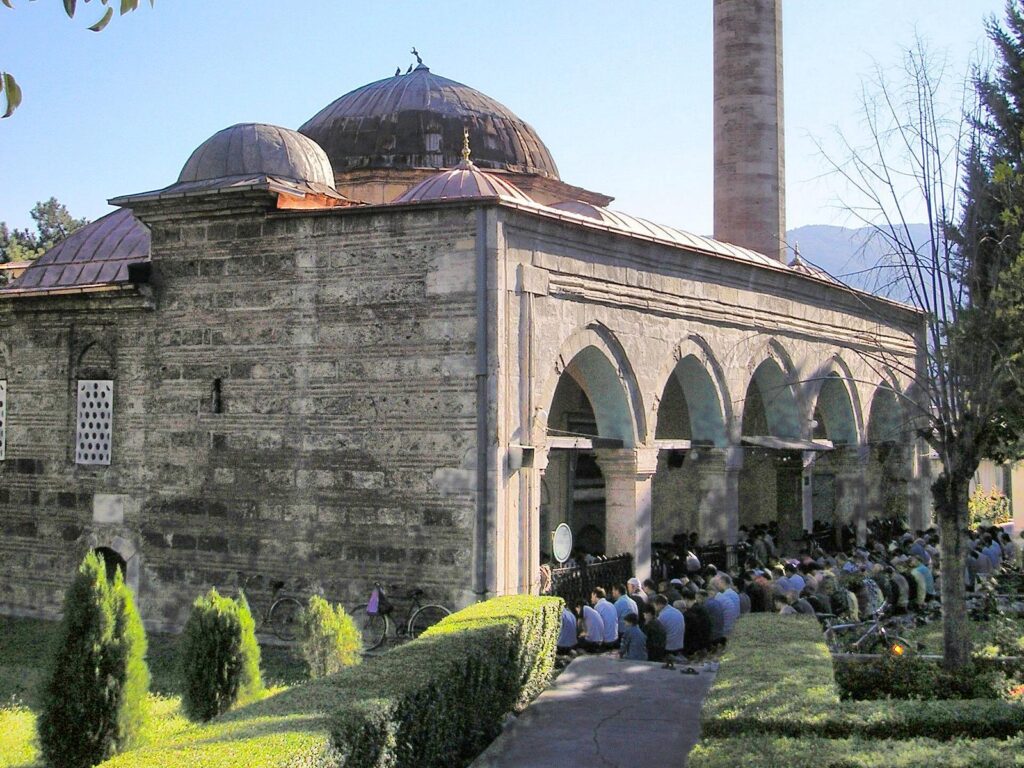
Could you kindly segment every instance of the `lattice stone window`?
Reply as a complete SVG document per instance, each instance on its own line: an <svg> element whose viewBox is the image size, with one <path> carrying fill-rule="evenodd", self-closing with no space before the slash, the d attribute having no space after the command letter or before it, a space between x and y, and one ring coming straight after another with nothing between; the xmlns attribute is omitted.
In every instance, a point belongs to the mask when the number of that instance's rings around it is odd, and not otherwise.
<svg viewBox="0 0 1024 768"><path fill-rule="evenodd" d="M78 380L76 451L76 464L91 465L109 465L111 458L113 403L113 380Z"/></svg>
<svg viewBox="0 0 1024 768"><path fill-rule="evenodd" d="M7 384L6 380L0 380L0 461L5 460L6 434L6 394Z"/></svg>

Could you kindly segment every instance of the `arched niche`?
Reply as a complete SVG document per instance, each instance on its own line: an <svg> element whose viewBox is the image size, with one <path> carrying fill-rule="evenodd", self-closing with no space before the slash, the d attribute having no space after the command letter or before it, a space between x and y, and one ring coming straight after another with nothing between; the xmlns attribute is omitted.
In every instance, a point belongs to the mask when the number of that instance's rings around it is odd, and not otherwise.
<svg viewBox="0 0 1024 768"><path fill-rule="evenodd" d="M849 389L838 373L833 372L827 375L819 390L813 414L814 424L812 437L831 440L836 447L857 445L858 439L857 422Z"/></svg>
<svg viewBox="0 0 1024 768"><path fill-rule="evenodd" d="M695 355L691 354L680 359L667 381L658 404L658 416L655 435L657 439L687 439L700 444L726 447L727 436L721 396L715 382L707 369Z"/></svg>
<svg viewBox="0 0 1024 768"><path fill-rule="evenodd" d="M796 399L793 389L779 363L773 357L763 361L756 369L749 382L744 400L742 423L742 435L770 436L787 439L801 439L803 432Z"/></svg>

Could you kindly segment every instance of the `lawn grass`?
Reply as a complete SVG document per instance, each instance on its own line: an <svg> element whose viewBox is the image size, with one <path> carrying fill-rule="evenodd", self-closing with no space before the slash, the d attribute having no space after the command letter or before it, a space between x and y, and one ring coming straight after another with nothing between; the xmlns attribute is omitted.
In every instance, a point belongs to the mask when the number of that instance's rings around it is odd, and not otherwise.
<svg viewBox="0 0 1024 768"><path fill-rule="evenodd" d="M57 627L57 622L23 618L0 617L0 768L27 768L38 765L39 755L35 740L35 723L40 701L40 692L45 679ZM171 742L197 727L181 713L176 651L178 636L165 634L149 634L147 659L152 677L151 694L148 699L149 717L144 740L150 744ZM283 646L261 646L261 663L268 696L280 693L289 686L307 679L306 665L296 648Z"/></svg>

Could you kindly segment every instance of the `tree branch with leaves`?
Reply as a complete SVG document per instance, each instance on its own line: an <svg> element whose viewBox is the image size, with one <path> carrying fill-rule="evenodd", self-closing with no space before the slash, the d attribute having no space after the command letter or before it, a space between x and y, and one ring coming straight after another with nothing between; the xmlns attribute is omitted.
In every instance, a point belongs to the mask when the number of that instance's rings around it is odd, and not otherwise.
<svg viewBox="0 0 1024 768"><path fill-rule="evenodd" d="M8 119L22 103L22 90L12 73L0 70L0 96L3 100L4 112L0 117ZM115 5L119 5L119 15L124 15L137 10L140 0L97 0L105 8L99 19L87 28L92 32L101 32L111 21L115 12ZM78 7L77 0L62 0L64 9L69 18L74 18ZM11 0L0 0L3 5L10 9L15 8ZM151 8L155 4L155 0L149 0ZM91 0L83 0L86 5Z"/></svg>

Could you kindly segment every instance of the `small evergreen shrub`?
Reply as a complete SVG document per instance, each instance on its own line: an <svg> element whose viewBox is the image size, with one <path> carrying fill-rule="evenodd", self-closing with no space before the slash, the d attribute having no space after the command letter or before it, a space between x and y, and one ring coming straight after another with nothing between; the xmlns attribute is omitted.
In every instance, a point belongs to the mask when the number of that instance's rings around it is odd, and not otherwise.
<svg viewBox="0 0 1024 768"><path fill-rule="evenodd" d="M145 662L146 638L131 592L118 572L113 583L108 582L104 563L91 551L85 558L66 594L50 678L45 686L38 724L40 746L46 763L54 768L85 768L96 764L136 744L141 736L145 712L145 699L149 685L149 673Z"/></svg>
<svg viewBox="0 0 1024 768"><path fill-rule="evenodd" d="M360 632L341 605L334 606L319 596L313 595L302 615L303 638L302 643L303 655L308 665L310 677L314 679L325 677L360 662L362 645Z"/></svg>
<svg viewBox="0 0 1024 768"><path fill-rule="evenodd" d="M183 709L191 719L208 720L226 711L235 704L252 700L262 691L262 683L259 667L260 653L255 634L255 622L243 595L237 601L220 595L212 588L209 593L196 599L182 635L180 657L183 686L182 697Z"/></svg>

